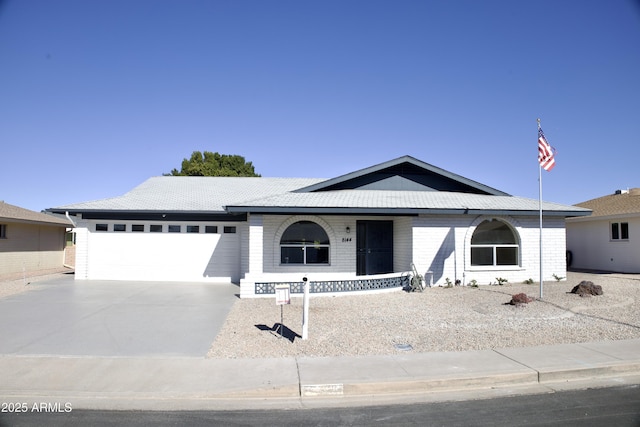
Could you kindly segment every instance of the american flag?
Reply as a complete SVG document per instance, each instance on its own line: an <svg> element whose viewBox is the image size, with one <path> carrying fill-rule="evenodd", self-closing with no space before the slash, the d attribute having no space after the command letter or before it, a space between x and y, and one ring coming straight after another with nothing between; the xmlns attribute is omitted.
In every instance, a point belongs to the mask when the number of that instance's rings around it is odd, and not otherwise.
<svg viewBox="0 0 640 427"><path fill-rule="evenodd" d="M555 153L555 149L548 143L545 137L541 128L539 128L538 133L538 159L540 164L542 168L548 171L552 170L555 165L555 161L554 157Z"/></svg>

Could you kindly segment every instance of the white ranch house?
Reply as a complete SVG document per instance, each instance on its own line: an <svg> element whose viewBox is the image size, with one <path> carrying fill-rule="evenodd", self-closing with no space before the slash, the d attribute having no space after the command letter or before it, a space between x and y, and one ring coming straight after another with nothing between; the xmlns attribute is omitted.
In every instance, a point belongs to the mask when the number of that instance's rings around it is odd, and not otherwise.
<svg viewBox="0 0 640 427"><path fill-rule="evenodd" d="M332 179L195 177L154 176L121 197L52 208L48 211L69 215L74 219L76 235L76 280L208 281L240 283L240 297L272 296L277 283L292 283L294 292L299 292L302 277L307 276L312 283L312 292L327 293L393 288L404 286L412 264L435 286L452 282L488 284L500 277L516 283L539 276L539 200L516 197L410 157L406 156ZM589 209L543 202L544 222L543 226L545 279L566 275L565 218L589 215Z"/></svg>

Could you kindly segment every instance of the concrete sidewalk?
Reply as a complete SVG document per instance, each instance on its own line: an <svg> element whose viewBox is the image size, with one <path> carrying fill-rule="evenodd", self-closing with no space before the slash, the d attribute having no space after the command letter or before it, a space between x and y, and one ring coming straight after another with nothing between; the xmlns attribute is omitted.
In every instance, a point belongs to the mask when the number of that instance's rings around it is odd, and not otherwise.
<svg viewBox="0 0 640 427"><path fill-rule="evenodd" d="M276 404L279 408L332 405L335 399L368 398L375 396L412 396L455 391L485 391L539 386L585 380L634 378L634 384L640 377L640 339L628 340L462 352L428 353L403 352L392 356L260 359L159 358L35 356L0 356L0 402L24 402L29 405L45 403L62 406L68 403L74 409L135 409L168 410L254 408Z"/></svg>

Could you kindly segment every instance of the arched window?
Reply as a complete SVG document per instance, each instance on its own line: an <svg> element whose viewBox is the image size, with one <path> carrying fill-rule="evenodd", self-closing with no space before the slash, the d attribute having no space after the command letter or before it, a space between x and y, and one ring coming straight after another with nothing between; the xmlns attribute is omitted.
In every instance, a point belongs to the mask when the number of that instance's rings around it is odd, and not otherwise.
<svg viewBox="0 0 640 427"><path fill-rule="evenodd" d="M288 227L283 234L280 242L281 254L281 264L329 264L329 239L327 234L321 226L311 221L299 221Z"/></svg>
<svg viewBox="0 0 640 427"><path fill-rule="evenodd" d="M480 266L492 266L515 265L519 265L519 249L518 240L512 229L504 222L497 220L487 220L478 225L471 239L471 265Z"/></svg>

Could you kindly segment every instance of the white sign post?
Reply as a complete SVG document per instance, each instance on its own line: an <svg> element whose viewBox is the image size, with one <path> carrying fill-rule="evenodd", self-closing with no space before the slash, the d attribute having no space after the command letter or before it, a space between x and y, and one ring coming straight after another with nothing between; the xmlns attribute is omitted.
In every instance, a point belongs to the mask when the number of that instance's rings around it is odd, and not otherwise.
<svg viewBox="0 0 640 427"><path fill-rule="evenodd" d="M310 284L307 277L303 277L304 287L303 305L302 338L304 340L308 339L308 327L309 305L309 290Z"/></svg>
<svg viewBox="0 0 640 427"><path fill-rule="evenodd" d="M284 336L283 335L283 331L284 327L283 322L283 306L286 304L290 304L290 284L280 284L275 286L276 304L280 306L281 310L281 320L279 328L280 332L280 337Z"/></svg>

